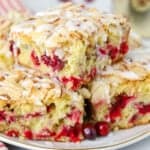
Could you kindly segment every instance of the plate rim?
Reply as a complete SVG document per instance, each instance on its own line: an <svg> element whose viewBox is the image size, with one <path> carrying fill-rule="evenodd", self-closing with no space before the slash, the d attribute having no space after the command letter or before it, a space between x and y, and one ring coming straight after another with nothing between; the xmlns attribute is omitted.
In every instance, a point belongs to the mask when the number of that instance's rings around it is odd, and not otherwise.
<svg viewBox="0 0 150 150"><path fill-rule="evenodd" d="M91 148L79 148L75 150L112 150L121 148L131 145L140 141L148 137L150 137L150 131L146 131L141 133L140 133L125 140L121 141L117 143L111 144L107 146L103 146ZM0 134L0 141L5 142L3 143L9 144L13 146L19 146L17 147L24 148L29 150L33 149L31 150L60 150L57 148L46 148L37 146L30 143L27 144L22 141L24 140L18 140L18 141L15 139L8 137L4 136L6 135ZM61 147L61 150L69 150L68 148L62 149Z"/></svg>

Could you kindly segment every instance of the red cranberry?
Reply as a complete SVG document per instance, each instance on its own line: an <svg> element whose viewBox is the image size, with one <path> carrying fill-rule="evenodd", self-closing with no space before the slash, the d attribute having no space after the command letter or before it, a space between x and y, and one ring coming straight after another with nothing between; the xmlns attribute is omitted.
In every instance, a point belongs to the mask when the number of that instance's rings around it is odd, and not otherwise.
<svg viewBox="0 0 150 150"><path fill-rule="evenodd" d="M77 78L71 77L71 81L73 85L72 85L71 89L75 91L81 86L81 84L82 80Z"/></svg>
<svg viewBox="0 0 150 150"><path fill-rule="evenodd" d="M110 56L112 60L116 59L117 56L119 51L117 47L112 45L108 45L107 48L109 52L109 56Z"/></svg>
<svg viewBox="0 0 150 150"><path fill-rule="evenodd" d="M0 121L2 121L6 119L6 115L4 111L2 111L4 110L0 111Z"/></svg>
<svg viewBox="0 0 150 150"><path fill-rule="evenodd" d="M28 130L25 130L24 133L24 137L28 139L33 139L33 135L32 131Z"/></svg>
<svg viewBox="0 0 150 150"><path fill-rule="evenodd" d="M128 96L124 94L120 95L116 97L116 102L112 107L110 113L110 118L113 123L117 118L121 117L121 113L122 109L124 109L129 102L135 98L134 96Z"/></svg>
<svg viewBox="0 0 150 150"><path fill-rule="evenodd" d="M50 56L46 56L45 54L41 56L41 60L45 65L49 66L50 64L51 59Z"/></svg>
<svg viewBox="0 0 150 150"><path fill-rule="evenodd" d="M47 106L46 107L47 113L49 113L52 109L51 110L51 105Z"/></svg>
<svg viewBox="0 0 150 150"><path fill-rule="evenodd" d="M25 118L33 118L42 116L43 115L39 112L34 112L36 113L30 113L25 116Z"/></svg>
<svg viewBox="0 0 150 150"><path fill-rule="evenodd" d="M39 66L40 64L40 63L39 59L34 50L31 52L31 59L34 65Z"/></svg>
<svg viewBox="0 0 150 150"><path fill-rule="evenodd" d="M133 115L129 121L129 123L133 123L137 120L138 116L136 113L135 115Z"/></svg>
<svg viewBox="0 0 150 150"><path fill-rule="evenodd" d="M64 66L64 62L60 59L59 58L58 56L54 55L51 62L50 63L50 64L54 71L58 70L56 71L58 71L62 70Z"/></svg>
<svg viewBox="0 0 150 150"><path fill-rule="evenodd" d="M9 44L9 49L13 54L14 48L14 41L10 41Z"/></svg>
<svg viewBox="0 0 150 150"><path fill-rule="evenodd" d="M14 41L10 41L9 44L9 49L14 56L14 51L16 51L16 52L17 57L20 53L20 49L19 48L15 48L14 50L14 46L15 42Z"/></svg>
<svg viewBox="0 0 150 150"><path fill-rule="evenodd" d="M105 136L109 134L110 130L109 125L107 122L97 122L95 126L97 134L97 135L101 136Z"/></svg>
<svg viewBox="0 0 150 150"><path fill-rule="evenodd" d="M71 89L75 91L81 86L83 81L82 80L82 79L75 77L74 78L73 76L69 78L65 77L62 78L62 83L65 85L69 83L70 82L72 86L71 85Z"/></svg>
<svg viewBox="0 0 150 150"><path fill-rule="evenodd" d="M64 62L60 59L59 58L59 57L55 55L51 58L50 56L46 56L45 54L41 56L41 60L45 65L50 66L53 68L53 71L57 71L55 70L60 71L62 68L63 70L64 64Z"/></svg>
<svg viewBox="0 0 150 150"><path fill-rule="evenodd" d="M58 140L62 138L61 137L67 136L68 132L68 131L67 127L63 127L63 129L56 135L55 140L58 141L60 141Z"/></svg>
<svg viewBox="0 0 150 150"><path fill-rule="evenodd" d="M50 130L46 128L44 129L38 134L36 136L37 139L47 139L55 135L55 133L50 131Z"/></svg>
<svg viewBox="0 0 150 150"><path fill-rule="evenodd" d="M133 96L129 96L125 94L121 94L123 95L119 95L117 98L118 104L119 104L121 108L125 108L127 104L131 101L135 99L135 97Z"/></svg>
<svg viewBox="0 0 150 150"><path fill-rule="evenodd" d="M7 122L10 123L17 121L16 120L15 116L8 116L7 118Z"/></svg>
<svg viewBox="0 0 150 150"><path fill-rule="evenodd" d="M68 113L68 116L73 122L78 123L80 122L81 114L82 113L78 110L75 109L73 110L72 111L69 115Z"/></svg>
<svg viewBox="0 0 150 150"><path fill-rule="evenodd" d="M82 79L74 77L70 77L72 78L70 79L72 83L72 88L71 86L72 90L76 91L74 90L76 90L80 87L82 83Z"/></svg>
<svg viewBox="0 0 150 150"><path fill-rule="evenodd" d="M95 68L96 67L92 68L90 72L89 77L91 80L94 79L97 73L97 69Z"/></svg>
<svg viewBox="0 0 150 150"><path fill-rule="evenodd" d="M74 127L70 127L68 131L68 136L70 137L70 141L73 142L79 142L81 139L80 134L81 136L82 130L82 125L77 123Z"/></svg>
<svg viewBox="0 0 150 150"><path fill-rule="evenodd" d="M96 131L93 124L92 123L88 123L88 124L83 125L83 134L85 138L90 139L95 139L96 137Z"/></svg>
<svg viewBox="0 0 150 150"><path fill-rule="evenodd" d="M10 131L6 132L6 135L12 137L18 137L19 136L19 132L15 130L8 130Z"/></svg>
<svg viewBox="0 0 150 150"><path fill-rule="evenodd" d="M17 56L21 53L20 48L17 48L17 53L16 51L17 55Z"/></svg>
<svg viewBox="0 0 150 150"><path fill-rule="evenodd" d="M129 48L127 42L122 42L120 45L120 53L125 54L128 52Z"/></svg>
<svg viewBox="0 0 150 150"><path fill-rule="evenodd" d="M115 122L115 120L120 117L121 117L121 108L115 106L114 108L113 106L110 112L110 116L111 122ZM116 107L116 108L115 109L115 107Z"/></svg>
<svg viewBox="0 0 150 150"><path fill-rule="evenodd" d="M148 105L143 105L138 108L139 112L139 113L144 115L145 114L150 113L150 104Z"/></svg>
<svg viewBox="0 0 150 150"><path fill-rule="evenodd" d="M102 48L99 48L99 52L103 55L106 55L107 54L106 49Z"/></svg>
<svg viewBox="0 0 150 150"><path fill-rule="evenodd" d="M58 141L63 137L69 137L69 140L72 142L76 142L81 141L81 137L80 136L82 132L82 125L77 123L77 124L74 125L74 127L69 127L71 126L67 127L63 127L61 131L56 135L55 140Z"/></svg>
<svg viewBox="0 0 150 150"><path fill-rule="evenodd" d="M66 77L62 77L62 79L61 80L64 85L66 85L70 80L70 79Z"/></svg>

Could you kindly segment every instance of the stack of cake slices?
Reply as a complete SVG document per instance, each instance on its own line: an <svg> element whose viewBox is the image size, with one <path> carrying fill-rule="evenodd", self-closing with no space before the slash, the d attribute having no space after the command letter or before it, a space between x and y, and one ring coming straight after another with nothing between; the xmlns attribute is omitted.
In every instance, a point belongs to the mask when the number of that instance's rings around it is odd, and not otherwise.
<svg viewBox="0 0 150 150"><path fill-rule="evenodd" d="M33 140L42 140L63 141L78 142L84 139L94 139L98 136L106 136L112 130L127 128L140 124L150 123L150 50L136 50L129 52L129 42L130 25L124 17L100 12L98 10L81 5L76 5L68 3L57 8L38 13L16 25L13 25L9 34L9 49L11 53L12 64L11 68L1 67L0 74L0 132L4 133L8 136L16 137Z"/></svg>

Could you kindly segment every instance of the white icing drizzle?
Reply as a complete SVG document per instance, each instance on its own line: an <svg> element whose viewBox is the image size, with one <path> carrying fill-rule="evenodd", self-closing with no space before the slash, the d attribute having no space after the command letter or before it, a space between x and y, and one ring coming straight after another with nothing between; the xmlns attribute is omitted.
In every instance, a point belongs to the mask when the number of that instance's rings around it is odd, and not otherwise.
<svg viewBox="0 0 150 150"><path fill-rule="evenodd" d="M8 100L8 98L4 96L0 95L0 100Z"/></svg>
<svg viewBox="0 0 150 150"><path fill-rule="evenodd" d="M130 51L127 55L125 60L127 61L125 62L132 64L132 63L136 63L140 65L141 65L141 67L145 68L149 73L150 69L150 48L142 48L138 49L134 51Z"/></svg>
<svg viewBox="0 0 150 150"><path fill-rule="evenodd" d="M69 43L71 43L76 39L82 40L85 45L85 47L89 47L89 45L93 47L99 42L100 43L105 44L109 36L107 31L108 25L112 23L116 25L115 26L111 31L112 33L115 32L115 34L119 36L118 41L122 39L121 37L124 32L124 28L121 27L127 22L123 21L118 16L118 18L113 15L108 15L100 13L99 11L95 9L91 9L84 6L76 5L71 5L73 4L61 7L44 12L40 12L38 13L33 17L23 23L19 25L14 26L11 30L10 38L11 36L14 41L21 41L20 43L22 43L20 36L22 34L27 34L28 36L43 53L43 48L45 51L47 56L51 55L52 54L50 50L51 49L56 49L55 54L62 60L67 53L63 52L67 48L68 48ZM107 57L102 56L100 59L104 62L101 63L105 64ZM63 46L66 45L67 43L67 47ZM103 25L106 23L106 26ZM121 22L122 24L119 23Z"/></svg>
<svg viewBox="0 0 150 150"><path fill-rule="evenodd" d="M34 100L35 105L39 105L42 106L43 104L40 98L37 97L37 95L32 95L31 98L32 99Z"/></svg>
<svg viewBox="0 0 150 150"><path fill-rule="evenodd" d="M39 83L34 83L34 85L33 86L37 88L48 88L49 86L49 84L47 83L41 82L37 82Z"/></svg>
<svg viewBox="0 0 150 150"><path fill-rule="evenodd" d="M31 84L31 80L27 79L29 80L24 80L21 82L21 86L24 88L29 87Z"/></svg>
<svg viewBox="0 0 150 150"><path fill-rule="evenodd" d="M107 70L100 73L105 76L106 75L107 76L108 75L112 75L120 77L125 79L132 80L136 80L140 79L141 76L136 73L132 71L127 71L129 70L125 71L122 71L118 69L116 69L112 67L111 67Z"/></svg>
<svg viewBox="0 0 150 150"><path fill-rule="evenodd" d="M79 101L79 97L77 93L72 93L71 96L72 94L72 99L74 102L78 102Z"/></svg>
<svg viewBox="0 0 150 150"><path fill-rule="evenodd" d="M76 5L71 5L67 7L62 7L55 9L50 10L46 12L40 12L35 15L32 19L28 20L23 23L19 25L13 26L12 30L11 31L13 37L13 33L19 32L23 32L24 34L28 34L32 32L33 30L33 34L37 32L45 35L50 35L46 37L48 38L43 40L44 39L39 37L37 38L33 38L34 41L41 44L43 42L44 45L53 47L57 46L52 42L54 42L53 37L55 40L55 37L60 35L67 36L70 32L71 31L76 31L81 33L84 35L96 33L100 28L102 31L103 27L102 24L99 20L100 17L101 19L101 14L97 10L93 10L93 11L88 8ZM37 41L39 38L43 41ZM55 21L57 22L59 23L55 24ZM104 37L105 41L106 37ZM94 39L97 40L97 38Z"/></svg>
<svg viewBox="0 0 150 150"><path fill-rule="evenodd" d="M130 61L133 62L137 62L145 64L149 64L150 62L150 48L145 48L147 49L143 48L142 49L138 49L135 51L131 51L127 54L126 59L127 60L130 62Z"/></svg>
<svg viewBox="0 0 150 150"><path fill-rule="evenodd" d="M68 30L73 31L80 31L78 32L82 31L85 32L85 31L91 34L92 33L97 31L97 27L93 22L89 21L82 21L81 23L81 20L76 18L77 19L70 19L67 23L66 21L66 26Z"/></svg>
<svg viewBox="0 0 150 150"><path fill-rule="evenodd" d="M29 96L30 92L29 90L25 90L22 92L22 96L25 97Z"/></svg>
<svg viewBox="0 0 150 150"><path fill-rule="evenodd" d="M135 80L139 79L138 73L137 75L135 72L130 71L126 71L120 72L118 70L117 75L119 75L124 78L131 80Z"/></svg>
<svg viewBox="0 0 150 150"><path fill-rule="evenodd" d="M52 29L53 29L51 25L47 24L42 24L44 25L41 25L36 28L36 32L41 32L48 31L52 31Z"/></svg>
<svg viewBox="0 0 150 150"><path fill-rule="evenodd" d="M55 55L59 57L61 59L63 59L64 55L64 51L60 49L56 49L55 51Z"/></svg>
<svg viewBox="0 0 150 150"><path fill-rule="evenodd" d="M18 32L23 32L24 34L28 34L32 32L33 30L33 28L31 27L26 26L28 27L26 27L22 25L18 26L20 25L17 26L17 25L13 27L12 26L12 31L16 32L20 33Z"/></svg>
<svg viewBox="0 0 150 150"><path fill-rule="evenodd" d="M43 104L41 100L42 99L34 99L35 104L38 105L42 106Z"/></svg>
<svg viewBox="0 0 150 150"><path fill-rule="evenodd" d="M147 69L147 71L150 71L150 64L146 64L148 65L144 65L145 69Z"/></svg>
<svg viewBox="0 0 150 150"><path fill-rule="evenodd" d="M105 101L109 104L110 102L110 88L108 84L106 83L108 82L104 82L100 79L101 80L95 80L97 81L93 82L92 89L91 93L92 91L92 102L94 103L98 103L100 100Z"/></svg>

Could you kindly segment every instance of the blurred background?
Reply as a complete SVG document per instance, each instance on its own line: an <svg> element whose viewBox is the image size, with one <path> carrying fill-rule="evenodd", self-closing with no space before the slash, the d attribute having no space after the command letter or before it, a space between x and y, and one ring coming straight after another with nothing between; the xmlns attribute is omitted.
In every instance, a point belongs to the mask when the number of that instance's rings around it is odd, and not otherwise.
<svg viewBox="0 0 150 150"><path fill-rule="evenodd" d="M134 30L144 37L150 37L150 0L22 0L25 5L26 6L31 10L34 12L40 11L48 8L57 6L60 3L64 2L68 2L81 3L89 5L93 7L95 7L101 10L101 11L119 13L117 14L122 14L127 17L130 21Z"/></svg>
<svg viewBox="0 0 150 150"><path fill-rule="evenodd" d="M97 9L102 9L104 11L110 11L111 9L111 0L23 0L24 4L30 8L32 10L36 12L37 11L43 10L48 8L57 6L59 3L68 2L80 3L89 5L95 7L99 8Z"/></svg>

